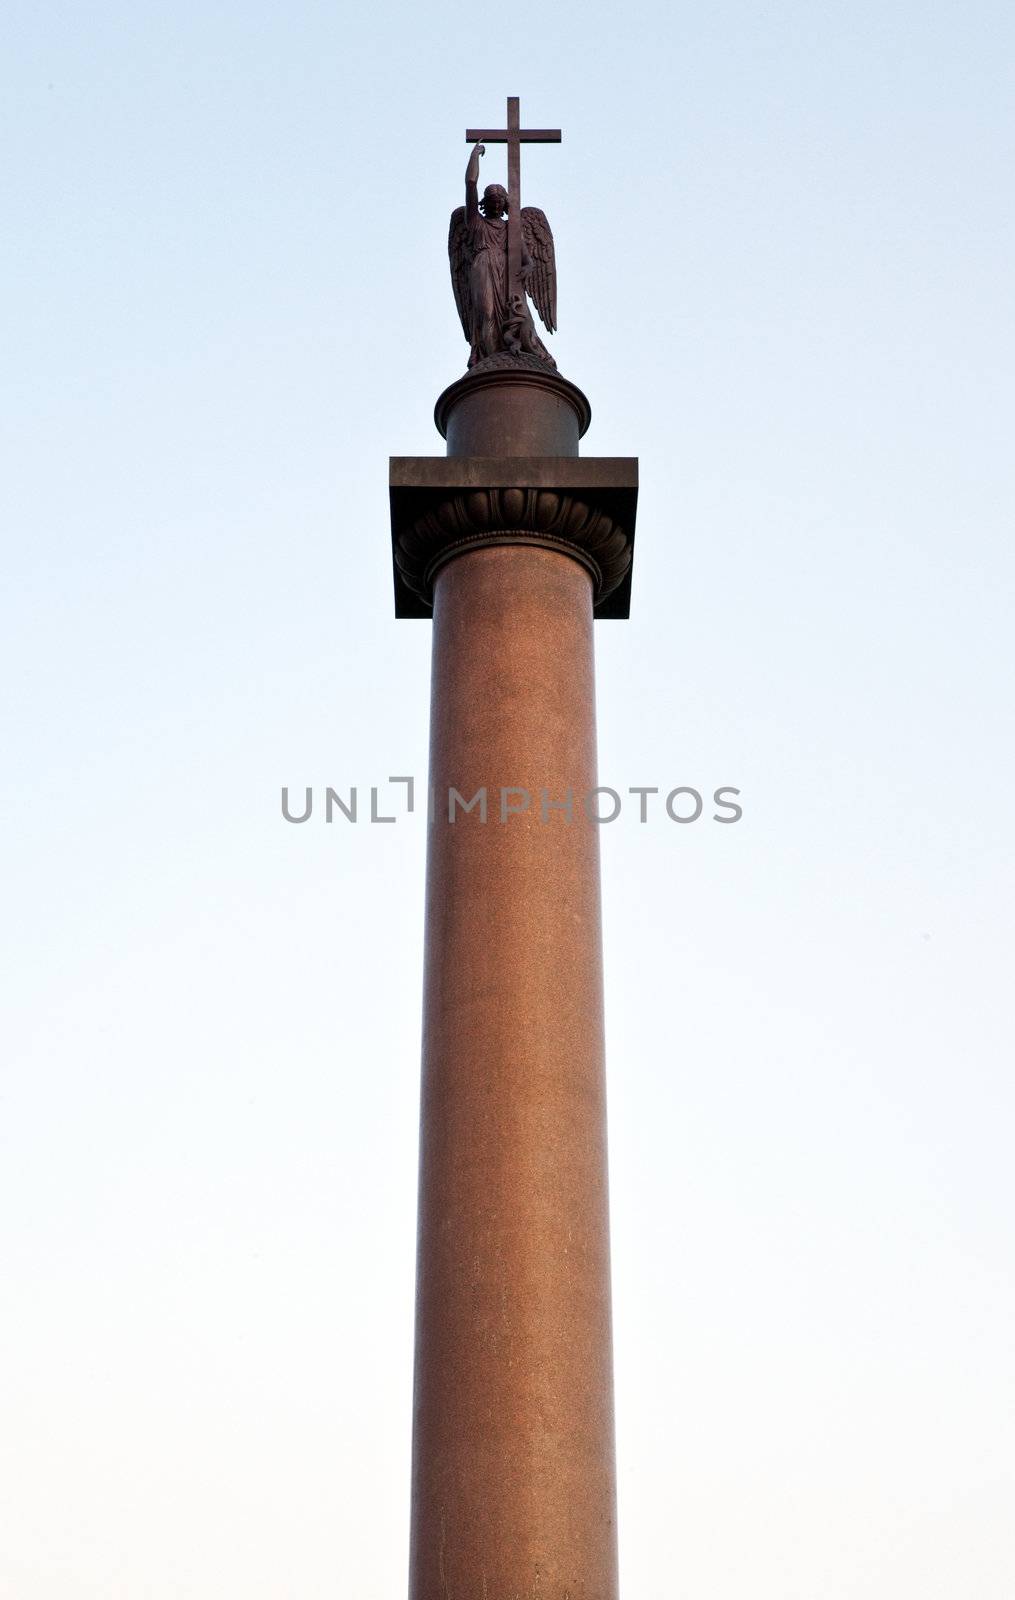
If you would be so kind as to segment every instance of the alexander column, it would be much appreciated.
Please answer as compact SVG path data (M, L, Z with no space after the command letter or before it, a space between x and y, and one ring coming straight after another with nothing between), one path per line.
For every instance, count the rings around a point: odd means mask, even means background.
M447 457L391 459L390 488L397 616L433 616L433 636L409 1600L617 1600L617 1560L598 824L612 802L597 791L592 619L628 616L637 477L636 460L578 457L591 412L583 392L561 375L535 331L529 298L551 334L557 318L553 235L541 210L520 204L520 146L561 139L558 130L524 130L512 97L505 129L471 131L464 205L452 214L449 247L454 294L470 350L467 373L439 396L434 414ZM494 141L507 144L509 185L479 188L480 158Z

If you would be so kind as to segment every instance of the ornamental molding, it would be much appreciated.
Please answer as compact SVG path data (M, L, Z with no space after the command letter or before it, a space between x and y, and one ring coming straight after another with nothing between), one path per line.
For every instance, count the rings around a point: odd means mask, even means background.
M599 504L571 493L538 488L505 487L479 489L445 498L430 507L397 536L394 553L396 566L405 585L425 604L432 607L434 581L439 570L451 559L481 547L520 544L549 549L576 559L590 574L597 606L621 586L632 564L632 540L623 526Z
M395 609L397 617L432 618L434 581L445 562L484 546L523 544L562 553L577 561L590 573L596 617L618 620L629 616L632 562L638 493L638 464L635 459L570 455L489 457L472 454L460 456L392 457L388 466ZM564 382L550 373L548 381L563 388Z

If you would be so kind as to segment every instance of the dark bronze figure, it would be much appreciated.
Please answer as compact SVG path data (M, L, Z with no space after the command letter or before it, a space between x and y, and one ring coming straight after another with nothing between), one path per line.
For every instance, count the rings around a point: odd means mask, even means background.
M452 212L449 234L449 258L455 299L470 348L469 369L494 356L527 357L554 369L555 363L536 332L527 297L532 300L548 333L556 330L556 271L553 238L546 216L538 207L520 207L520 142L559 142L559 130L520 130L517 97L508 100L508 127L496 131L470 130L468 137L475 140L465 176L466 204ZM484 139L508 144L509 192L498 184L487 185L480 200L478 184L480 158L485 152Z

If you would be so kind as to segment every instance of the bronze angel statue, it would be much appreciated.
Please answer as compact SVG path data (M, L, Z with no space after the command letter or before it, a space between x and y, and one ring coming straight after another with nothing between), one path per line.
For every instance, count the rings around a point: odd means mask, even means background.
M507 224L508 194L500 184L487 185L481 200L478 193L479 161L486 147L478 143L472 150L465 176L466 204L452 212L448 243L452 285L465 336L470 345L469 368L500 352L533 356L553 368L556 364L537 335L525 294L531 298L548 333L556 332L556 273L553 237L545 214L537 207L525 206L520 210L522 292L509 292Z

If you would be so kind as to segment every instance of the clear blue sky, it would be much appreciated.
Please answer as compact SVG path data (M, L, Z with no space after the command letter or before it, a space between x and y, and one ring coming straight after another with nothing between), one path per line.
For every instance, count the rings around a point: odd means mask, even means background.
M548 211L558 243L561 329L553 353L593 401L589 453L640 455L643 480L632 622L598 628L602 782L742 788L745 817L735 828L623 819L603 833L623 1586L645 1600L1012 1600L1012 1399L1011 801L1013 16L1001 3L453 7L51 4L8 6L2 60L3 547L3 1071L0 1105L0 1592L17 1600L389 1599L405 1589L424 823L286 826L280 787L368 785L425 769L429 625L392 619L385 457L439 451L431 403L466 361L445 267L447 213L461 201L465 125L500 119L510 92L531 124L563 127L563 145L525 153L525 197Z

